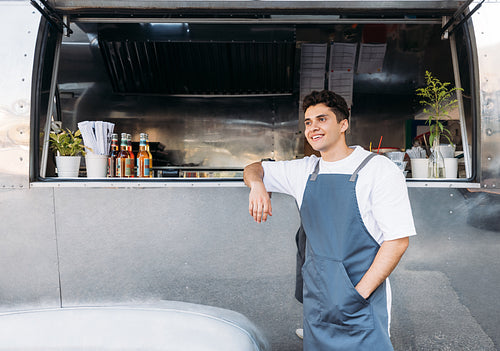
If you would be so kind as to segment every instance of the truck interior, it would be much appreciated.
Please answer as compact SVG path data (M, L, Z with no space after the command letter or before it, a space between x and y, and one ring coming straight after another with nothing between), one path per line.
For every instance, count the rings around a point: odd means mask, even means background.
M109 8L64 9L64 1L52 2L62 23L48 17L42 20L37 48L39 61L35 64L33 90L31 181L54 181L55 167L46 143L51 119L61 121L64 128L76 130L78 121L99 120L115 123L115 132L132 134L134 149L138 149L139 132L148 132L153 156L154 182L184 178L205 178L226 181L241 180L243 166L261 159L282 160L305 156L301 99L312 90L332 89L345 97L351 109L348 144L404 150L420 143L423 147L428 129L420 102L414 91L425 84L425 72L429 71L443 82L459 83L463 91L459 99L464 111L454 111L450 120L444 121L452 134L459 160L458 181L470 182L475 178L477 158L476 134L477 126L474 67L473 36L466 22L443 31L444 24L457 10L459 1L449 8L407 8L394 2L391 11L359 6L341 11L334 8L318 13L311 10L250 9L238 12L219 11L139 10L133 13Z

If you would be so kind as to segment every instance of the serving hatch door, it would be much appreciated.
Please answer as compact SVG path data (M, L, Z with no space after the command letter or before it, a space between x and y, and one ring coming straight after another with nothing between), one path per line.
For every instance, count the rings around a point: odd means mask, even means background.
M51 7L62 13L88 13L105 12L111 10L116 14L137 13L143 11L148 12L161 11L188 12L195 11L214 12L220 13L220 10L237 11L244 13L259 11L279 12L285 10L305 14L316 14L319 9L323 15L348 12L372 10L379 12L397 12L402 11L409 12L426 10L448 14L455 12L465 1L438 1L434 0L378 1L374 0L354 1L338 0L316 1L242 1L238 0L222 1L201 1L197 0L179 1L160 0L152 1L108 0L90 0L86 1L78 0L47 0Z

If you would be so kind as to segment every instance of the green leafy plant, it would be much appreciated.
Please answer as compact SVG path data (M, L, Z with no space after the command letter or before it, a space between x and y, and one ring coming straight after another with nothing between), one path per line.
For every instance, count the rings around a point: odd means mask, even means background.
M426 122L429 126L430 130L430 135L429 142L432 146L435 139L439 141L442 135L453 145L451 132L445 128L441 120L446 119L450 119L449 112L455 108L458 104L458 101L455 97L455 92L460 89L455 87L450 87L451 83L447 82L442 82L437 78L433 76L431 72L426 71L425 76L426 86L421 88L416 89L416 95L422 98L419 102L420 104L425 106L423 111L428 117Z
M73 133L69 129L63 130L60 128L60 124L53 123L52 129L49 135L50 144L50 148L59 156L76 156L80 154L85 155L85 147L82 143L81 133L79 129Z

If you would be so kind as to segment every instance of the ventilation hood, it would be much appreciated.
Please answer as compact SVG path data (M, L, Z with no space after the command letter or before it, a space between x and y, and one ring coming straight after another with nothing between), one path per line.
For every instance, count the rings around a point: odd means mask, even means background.
M116 93L135 94L200 95L262 95L291 94L293 90L293 79L295 59L295 29L289 26L251 25L211 25L180 23L155 23L125 24L100 24L97 29L99 46L106 65L113 89Z

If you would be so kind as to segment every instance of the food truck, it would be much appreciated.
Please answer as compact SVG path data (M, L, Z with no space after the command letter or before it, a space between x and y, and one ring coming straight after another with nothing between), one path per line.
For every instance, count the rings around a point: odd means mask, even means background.
M262 302L292 296L295 247L293 237L300 223L295 203L288 196L273 195L274 216L266 225L256 226L247 212L248 192L241 178L244 166L253 161L294 159L306 156L301 99L312 90L330 89L344 96L350 108L348 142L377 152L406 151L418 145L430 154L425 112L415 91L425 85L425 71L456 87L456 106L444 122L455 147L450 157L457 168L445 178L416 177L407 155L403 166L418 232L423 232L433 214L432 225L462 221L468 225L498 231L498 189L500 185L500 78L497 68L500 52L496 22L500 14L500 3L493 1L369 1L210 1L40 0L36 1L0 1L1 50L0 111L0 206L2 239L0 280L1 310L37 309L174 300L235 310L255 320L264 313L264 323L258 323L275 349L284 330L273 317L275 305ZM147 133L152 160L151 177L88 177L85 158L80 159L77 177L59 178L49 136L54 121L75 132L82 121L102 121L114 124L114 132L131 134L133 153L138 153L140 133ZM286 320L301 320L299 307Z

